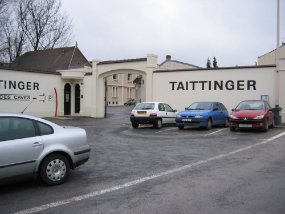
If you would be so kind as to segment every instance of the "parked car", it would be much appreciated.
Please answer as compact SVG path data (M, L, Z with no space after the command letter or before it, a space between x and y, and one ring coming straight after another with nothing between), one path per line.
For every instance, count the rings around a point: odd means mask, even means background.
M185 126L198 127L204 127L207 129L211 129L213 125L214 126L219 125L228 126L228 112L226 108L222 103L218 102L194 102L194 103L189 106L190 107L185 108L185 111L179 112L176 117L176 125L180 130L185 128Z
M142 103L138 103L132 111L131 114L130 118L132 125L133 128L138 128L140 123L141 124L153 124L154 127L158 129L162 127L162 124L172 123L175 124L176 110L175 110L168 104L161 102L144 102Z
M137 102L135 99L131 99L129 100L123 104L125 105L123 106L134 106L138 103Z
M243 101L238 104L236 108L232 110L229 117L230 121L229 126L230 124L230 131L234 131L239 128L250 128L263 129L264 131L268 131L269 127L273 127L274 125L274 114L271 107L267 101L261 100L249 100L247 101Z
M70 170L75 168L84 163L89 159L90 151L90 147L87 143L87 139L85 130L77 127L62 127L46 120L31 116L19 114L0 113L0 182L2 183L8 181L20 179L28 177L39 177L46 185L57 185L62 183L68 178Z

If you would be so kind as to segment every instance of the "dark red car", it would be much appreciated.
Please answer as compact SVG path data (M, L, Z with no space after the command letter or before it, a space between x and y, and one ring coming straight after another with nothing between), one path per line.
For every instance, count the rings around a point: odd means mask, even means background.
M243 101L239 103L235 109L233 109L229 116L229 122L230 130L233 131L240 128L252 128L261 129L265 131L268 131L269 127L273 127L274 125L274 114L268 102L263 100L250 100L246 101Z

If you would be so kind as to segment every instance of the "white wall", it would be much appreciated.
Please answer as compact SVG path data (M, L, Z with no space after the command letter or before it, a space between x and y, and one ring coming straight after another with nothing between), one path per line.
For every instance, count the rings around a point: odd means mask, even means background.
M49 117L55 115L56 103L54 87L60 95L61 87L61 76L59 75L45 74L41 73L27 72L8 70L0 69L0 112L10 112L19 113L24 110L25 107L30 106L26 109L25 114L28 114L43 117Z
M252 68L240 68L203 70L162 72L154 72L153 81L153 93L154 101L163 101L169 103L171 106L179 111L183 110L192 103L196 101L222 101L229 111L237 105L240 101L250 99L261 99L261 95L269 95L269 102L273 108L275 105L275 84L274 67L263 68L259 67L254 67ZM223 81L224 83L223 90L216 88L216 91L213 86L214 81ZM228 81L233 81L234 85L234 90L228 90L224 84ZM204 83L204 91L202 88L202 83L195 83L195 89L193 90L193 84L189 81L208 81ZM255 91L253 86L247 86L248 80L251 85L255 82ZM231 89L231 82L228 83L228 88ZM209 87L209 81L211 81L211 87ZM188 82L188 91L187 88L186 82ZM171 82L178 82L176 83L169 83ZM239 91L238 88L238 83L239 85Z

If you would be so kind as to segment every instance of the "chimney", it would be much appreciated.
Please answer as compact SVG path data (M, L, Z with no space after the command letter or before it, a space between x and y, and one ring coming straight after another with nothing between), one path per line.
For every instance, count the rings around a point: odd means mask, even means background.
M171 55L166 55L166 61L170 61L171 59Z

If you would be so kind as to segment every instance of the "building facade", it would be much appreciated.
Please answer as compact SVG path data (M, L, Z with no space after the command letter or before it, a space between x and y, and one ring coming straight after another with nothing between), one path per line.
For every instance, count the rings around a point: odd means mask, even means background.
M261 65L261 59L259 66L251 66L216 68L206 69L179 62L174 62L169 58L162 64L157 64L157 55L149 54L144 58L101 62L94 59L91 65L76 47L72 47L48 52L32 53L17 61L18 66L7 68L0 68L0 112L21 112L42 117L63 116L69 115L74 116L88 116L100 118L106 115L106 105L121 105L128 99L134 97L143 101L163 101L168 103L179 111L190 105L192 102L205 100L210 101L219 101L225 104L228 110L233 109L241 100L258 99L267 99L273 108L278 104L281 108L282 122L285 122L285 57L280 55L278 73L275 65ZM53 52L53 57L48 56ZM178 66L187 66L182 68Z
M138 88L136 88L136 86L133 82L138 76L138 74L127 73L123 73L121 74L114 74L106 78L107 84L107 102L108 106L118 106L124 105L124 103L131 99L135 99L135 100L139 101L140 99Z

